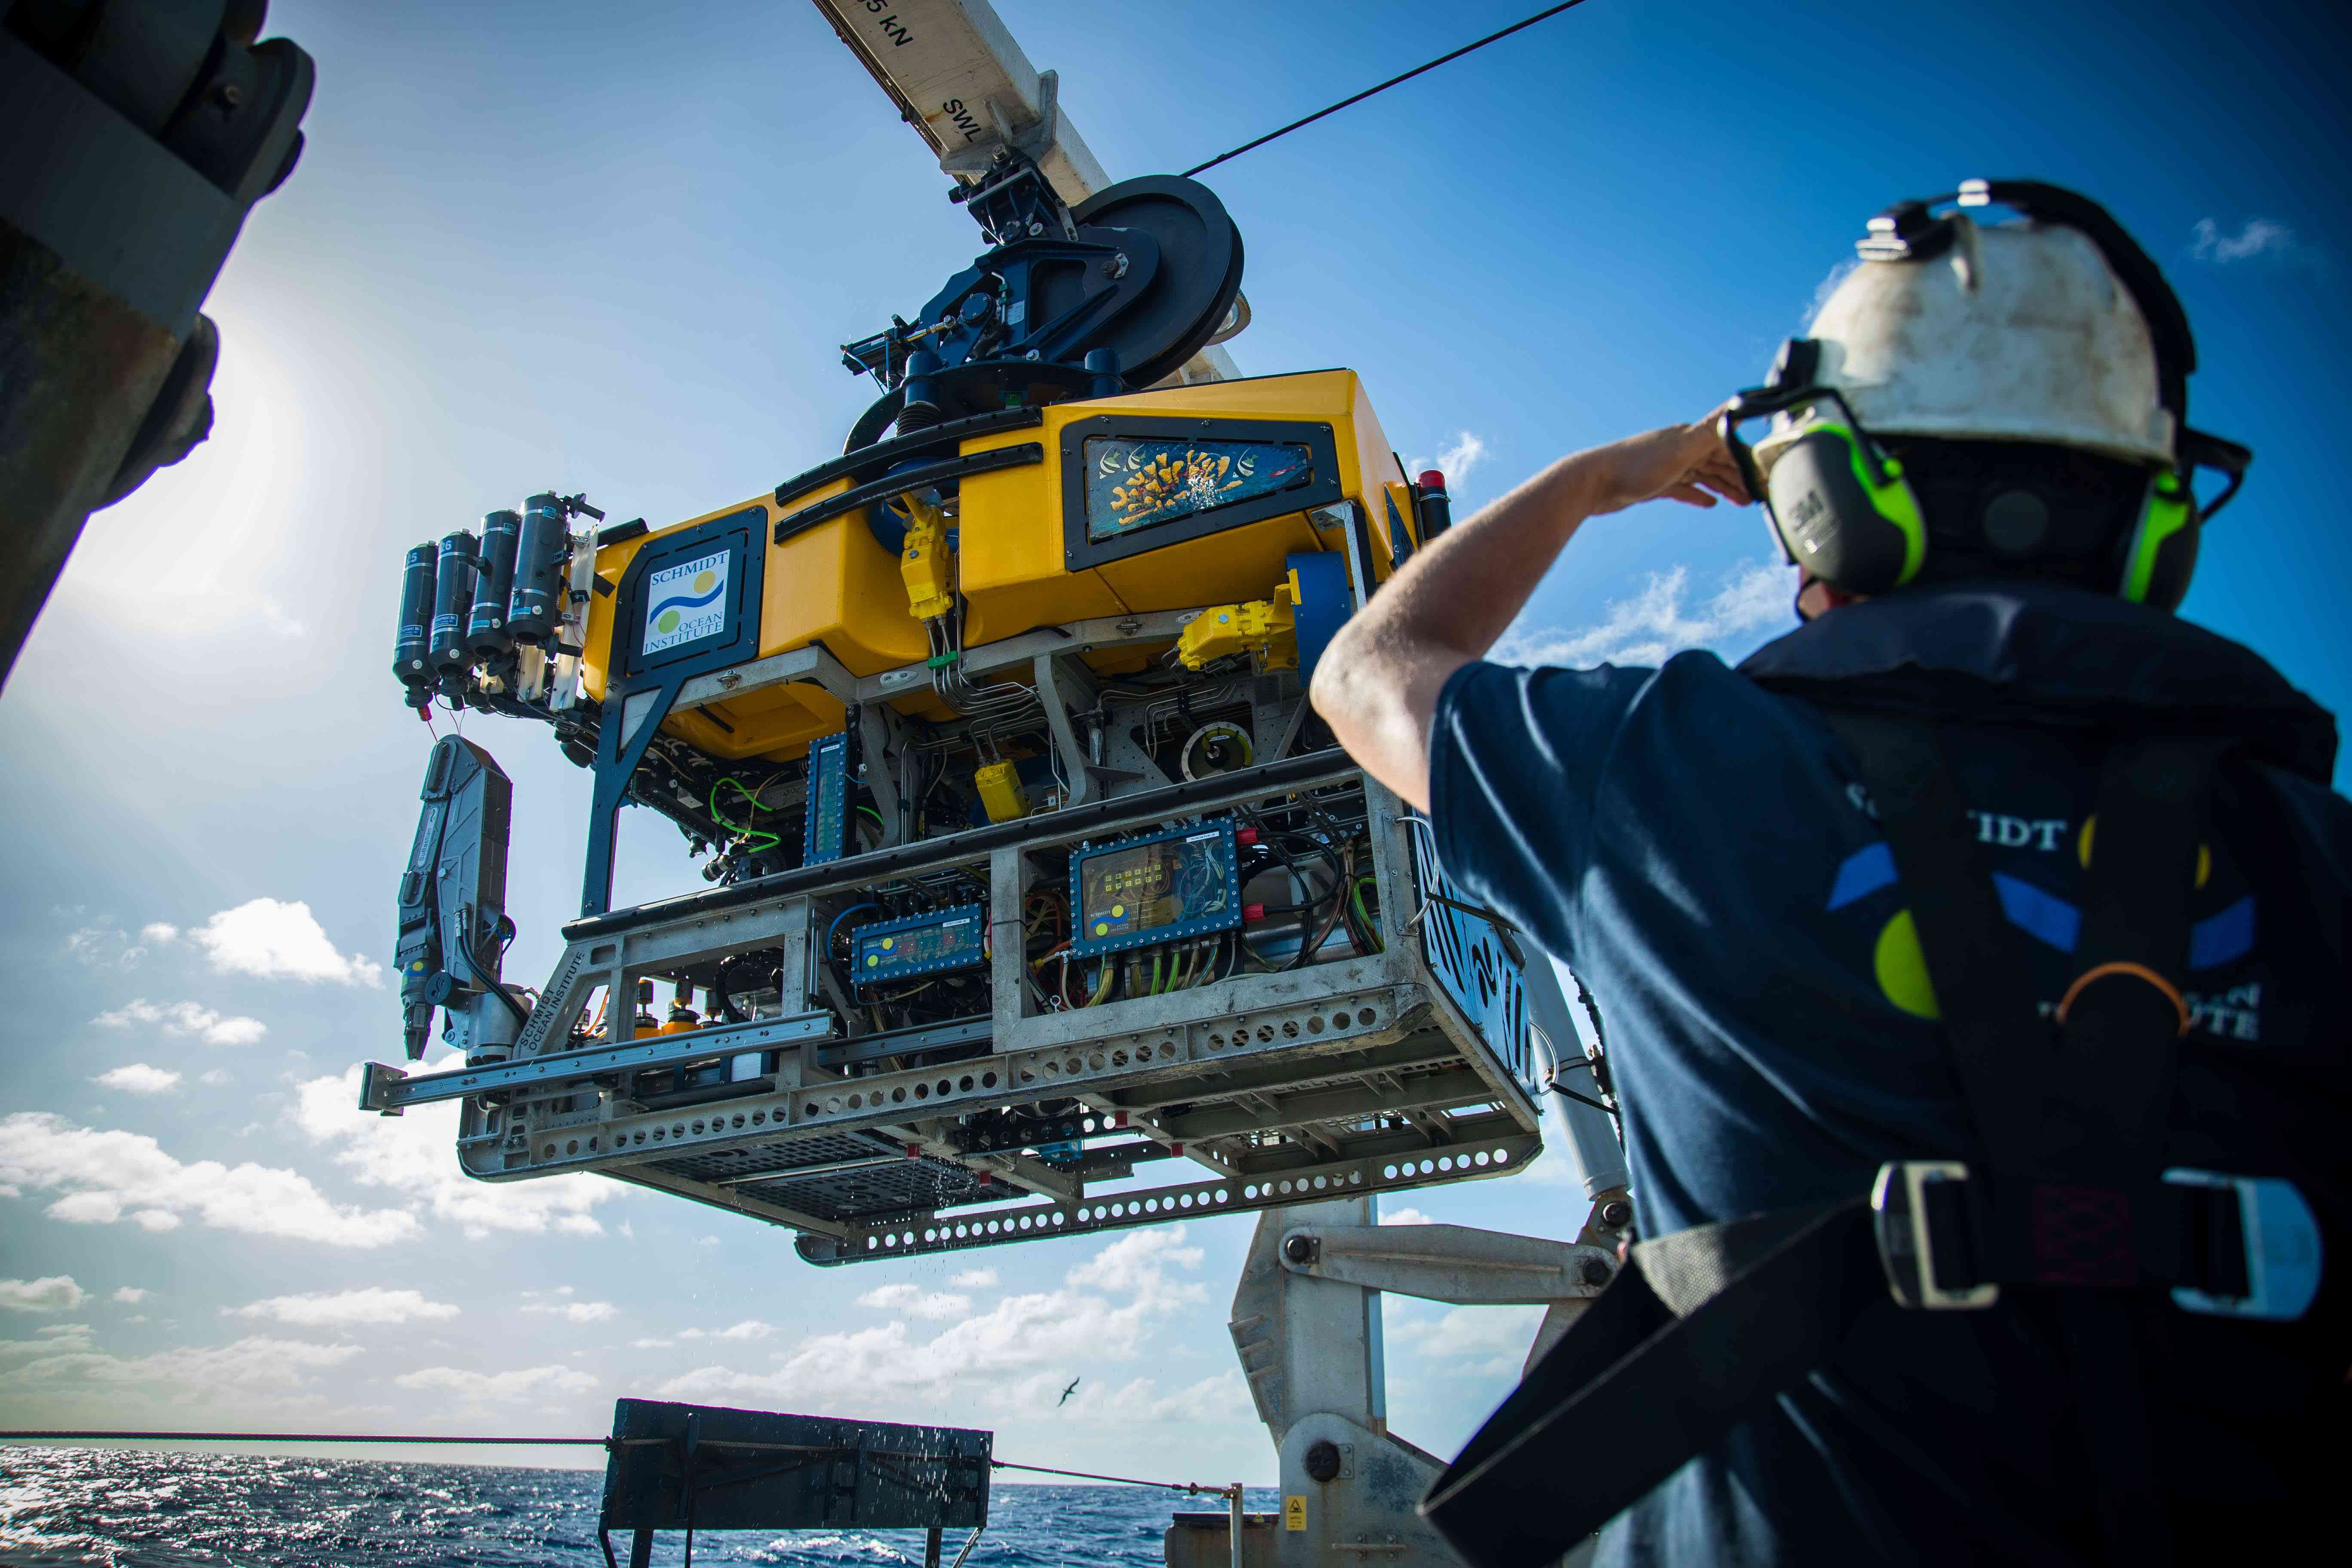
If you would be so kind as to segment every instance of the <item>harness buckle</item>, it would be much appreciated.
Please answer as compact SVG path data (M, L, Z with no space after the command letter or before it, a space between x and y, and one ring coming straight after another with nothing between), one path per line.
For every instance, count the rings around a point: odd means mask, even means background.
M1872 1193L1873 1226L1878 1256L1895 1300L1907 1309L1932 1310L1978 1310L1992 1307L2000 1296L1998 1283L1975 1283L1967 1192L1971 1175L1964 1162L1923 1160L1887 1162L1879 1169Z
M2176 1285L2169 1292L2178 1307L2193 1313L2274 1321L2294 1321L2307 1311L2320 1287L2324 1260L2320 1231L2309 1205L2293 1183L2284 1179L2237 1176L2177 1166L2162 1173L2165 1184L2235 1196L2234 1227L2226 1206L2208 1228L2205 1250L2213 1253L2242 1251L2242 1296ZM2235 1285L2241 1277L2231 1259L2214 1258L2206 1270L2209 1284L2223 1279Z

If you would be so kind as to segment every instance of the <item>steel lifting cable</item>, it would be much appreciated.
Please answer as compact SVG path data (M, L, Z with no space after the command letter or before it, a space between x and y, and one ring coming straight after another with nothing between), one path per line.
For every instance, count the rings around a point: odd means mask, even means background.
M1565 0L1522 20L1361 91L1185 171L1182 175L1189 178L1429 71L1582 4L1584 0Z

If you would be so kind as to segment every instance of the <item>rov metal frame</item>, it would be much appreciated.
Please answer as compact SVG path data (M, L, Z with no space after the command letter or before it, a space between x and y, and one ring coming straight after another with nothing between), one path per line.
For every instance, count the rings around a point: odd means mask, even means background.
M490 1181L594 1171L800 1230L802 1255L818 1264L957 1249L1507 1173L1541 1152L1540 1119L1521 1008L1501 1007L1516 1037L1490 1044L1464 1000L1432 971L1426 925L1497 946L1496 984L1515 984L1498 957L1507 939L1466 909L1433 865L1411 811L1335 749L1108 799L581 921L509 1058L428 1075L369 1064L361 1106L387 1113L441 1099L464 1100L458 1153L467 1173ZM1331 791L1360 790L1383 950L1070 1011L1038 1011L1024 975L1023 896L1052 875L1039 862L1078 844L1227 809L1279 809ZM781 950L785 974L815 976L811 930L815 900L893 880L962 869L989 887L993 1014L890 1036L844 1037L824 1011L633 1040L626 999L637 979L757 950ZM976 1150L953 1136L961 1117L1045 1100L1076 1100L1087 1136L1126 1131L1128 1141L1059 1164L1017 1150ZM626 1098L636 1070L725 1062L726 1080L698 1103L648 1104ZM879 1058L987 1038L989 1053L950 1064L862 1072ZM1192 1159L1200 1174L1141 1190L1089 1191L1168 1156ZM573 1048L572 1028L600 986L611 999L604 1038ZM899 1196L859 1206L855 1194L895 1186Z

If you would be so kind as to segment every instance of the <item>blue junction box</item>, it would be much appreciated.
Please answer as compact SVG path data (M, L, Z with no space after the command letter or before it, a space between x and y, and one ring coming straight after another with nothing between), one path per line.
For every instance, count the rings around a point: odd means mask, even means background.
M987 962L985 907L977 902L851 928L851 965L856 984L863 986L980 965Z
M1234 823L1225 819L1177 827L1100 846L1082 846L1071 859L1069 904L1074 915L1072 957L1087 958L1234 929L1243 922Z

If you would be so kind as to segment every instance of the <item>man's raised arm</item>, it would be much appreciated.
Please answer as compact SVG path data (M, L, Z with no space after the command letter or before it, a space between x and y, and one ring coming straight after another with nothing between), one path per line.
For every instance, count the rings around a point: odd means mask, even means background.
M1743 504L1748 498L1710 416L1694 425L1659 428L1564 458L1420 551L1370 605L1345 626L1318 661L1310 697L1341 744L1364 769L1424 812L1430 797L1428 737L1438 695L1452 673L1485 654L1512 622L1564 545L1586 519L1663 496L1696 506L1712 507L1717 496Z

